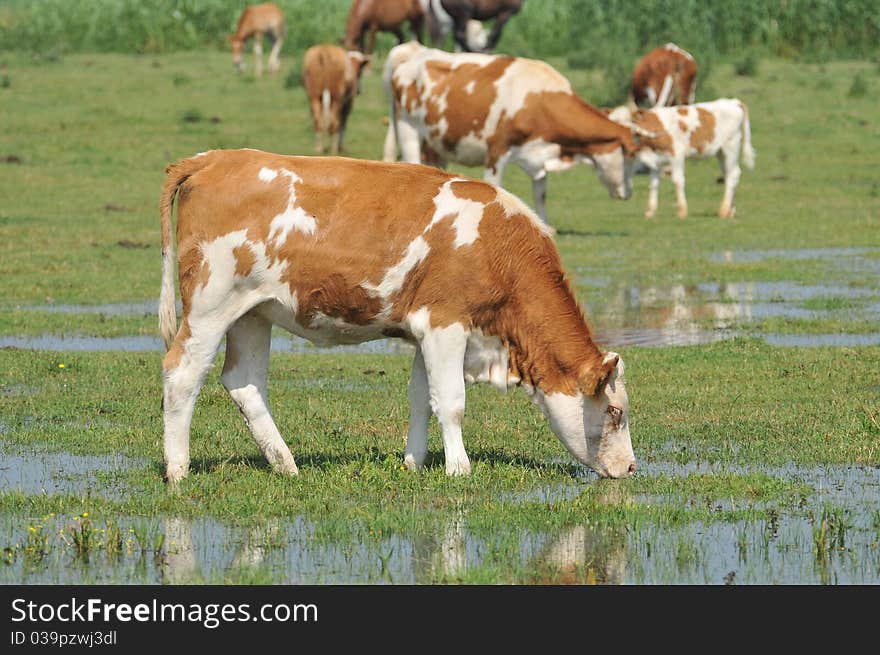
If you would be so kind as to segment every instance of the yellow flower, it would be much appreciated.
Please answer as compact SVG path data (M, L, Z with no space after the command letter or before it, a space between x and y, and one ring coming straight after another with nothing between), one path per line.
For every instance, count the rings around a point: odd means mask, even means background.
M59 363L58 366L59 369L63 369L65 368L65 364L61 363Z
M84 517L82 518L87 518L89 514L87 513L89 512L84 512L82 516Z
M32 526L30 526L29 529L29 531L33 533L34 531L35 533L35 528Z

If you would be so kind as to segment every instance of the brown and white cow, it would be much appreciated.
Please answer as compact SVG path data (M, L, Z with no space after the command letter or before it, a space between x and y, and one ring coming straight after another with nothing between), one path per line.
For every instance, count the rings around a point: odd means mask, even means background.
M668 163L671 167L671 177L676 190L679 218L686 218L688 211L685 189L685 158L700 158L714 156L718 158L724 179L725 189L719 212L720 218L729 218L735 214L734 194L741 175L739 163L741 150L743 163L750 169L755 166L755 152L752 146L748 109L742 101L733 97L692 105L632 111L627 107L618 107L610 112L610 117L626 124L634 124L654 134L654 138L643 138L637 158L650 172L649 198L645 216L651 219L656 211L661 167Z
M264 35L269 37L273 42L268 61L268 72L277 72L281 66L279 56L286 32L285 19L283 13L279 7L271 2L246 7L240 16L236 31L229 39L232 45L233 63L239 72L243 72L245 68L243 53L245 42L252 37L255 61L255 74L259 77L262 73L262 39Z
M405 42L403 25L408 22L414 39L423 40L423 27L425 19L425 10L422 0L353 0L347 19L344 45L349 50L357 50L370 54L374 51L377 31L391 32L397 37L399 43ZM369 35L369 42L365 44L367 35Z
M632 130L613 121L574 93L568 80L545 62L508 56L476 53L450 53L411 42L392 48L385 63L384 82L391 106L391 118L384 148L384 161L395 161L398 143L403 161L419 163L423 146L435 152L442 162L451 161L470 166L485 166L484 179L500 185L506 164L517 164L531 177L535 208L542 220L547 221L545 205L548 172L568 169L578 163L591 163L613 198L627 199L631 193L632 158L637 148Z
M320 345L349 344L387 337L402 337L417 346L409 385L410 417L404 463L411 469L420 468L426 458L428 422L432 409L441 426L447 475L469 474L470 464L462 439L466 382L489 382L502 390L519 383L549 418L551 428L574 457L603 476L622 477L634 472L623 364L618 354L600 351L566 280L550 230L516 197L494 185L455 176L432 167L341 158L284 156L246 149L210 151L169 166L161 198L162 278L159 325L168 350L164 358L164 448L167 480L177 482L188 472L190 423L199 389L225 335L226 355L221 378L270 464L287 475L299 471L271 416L267 401L267 373L273 324ZM178 196L177 258L183 314L179 329L176 322L172 204Z
M695 97L697 65L693 56L673 43L669 43L653 50L638 61L633 72L629 100L631 108L647 105L653 107L693 104Z
M321 44L308 49L304 56L302 73L304 86L308 95L316 138L315 151L320 154L324 152L324 133L328 132L331 154L342 152L344 135L348 118L358 91L360 76L370 57L358 51L346 51L341 47L330 44Z

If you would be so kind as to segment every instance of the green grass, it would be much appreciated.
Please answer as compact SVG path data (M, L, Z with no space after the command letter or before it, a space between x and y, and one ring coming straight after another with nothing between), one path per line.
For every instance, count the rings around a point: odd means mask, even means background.
M168 516L205 517L240 525L304 516L314 527L314 544L361 541L386 558L389 534L436 541L440 528L464 514L468 531L486 542L483 562L458 575L432 571L426 581L535 582L548 571L516 560L518 534L557 533L590 523L615 552L625 534L655 540L658 530L680 529L669 543L639 542L638 548L668 548L671 569L700 567L703 556L691 530L702 524L756 525L778 513L790 516L815 491L798 479L787 480L760 470L767 465L880 465L880 348L773 348L758 340L739 339L708 346L680 348L617 348L626 360L634 445L641 473L668 462L715 462L753 467L749 471L682 475L638 475L627 481L584 481L538 411L518 389L504 396L484 387L469 387L464 439L474 467L470 479L446 478L439 435L432 425L428 469L416 475L400 470L408 414L406 391L409 363L403 356L274 355L269 391L275 417L301 468L300 478L290 480L270 472L213 370L197 405L192 432L193 472L174 494L163 485L160 354L90 353L0 350L0 439L87 455L121 453L140 460L133 468L97 474L96 490L123 485L124 496L0 493L0 511L19 529L52 512L70 517L87 511L122 528ZM313 138L304 90L284 81L300 64L288 52L279 76L235 76L227 52L185 52L167 55L0 55L0 66L12 84L0 90L6 112L0 128L0 336L81 334L107 337L156 335L156 316L50 312L41 305L154 302L160 278L158 199L167 163L210 148L250 147L309 155ZM723 260L724 251L878 246L880 239L880 193L865 160L880 147L880 131L872 96L844 97L850 79L876 80L875 64L858 61L804 64L763 56L753 76L736 75L737 57L712 63L711 86L749 103L758 169L742 173L736 219L722 222L715 214L721 195L715 162L690 162L687 169L691 217L675 219L671 183L663 179L657 220L643 219L647 180L637 177L631 201L612 201L586 166L550 176L548 209L564 264L597 330L614 326L621 298L634 286L642 291L761 282L846 286L866 292L857 299L826 294L794 304L820 313L809 319L768 318L741 324L746 331L808 334L877 332L876 321L859 311L880 294L875 268L846 267L849 258ZM377 69L365 76L347 134L348 155L364 158L380 157L386 110ZM561 57L553 60L587 99L599 99L609 88L599 69L570 69ZM272 582L265 570L206 575L205 580ZM518 169L508 169L504 184L530 202L530 181ZM544 501L529 495L535 490L574 487L578 493ZM578 574L601 582L602 576L588 566ZM714 319L695 316L695 325L711 329ZM30 543L30 556L39 560L42 547ZM55 554L71 548L49 540ZM478 178L480 169L452 168ZM870 264L878 259L872 250L861 257Z

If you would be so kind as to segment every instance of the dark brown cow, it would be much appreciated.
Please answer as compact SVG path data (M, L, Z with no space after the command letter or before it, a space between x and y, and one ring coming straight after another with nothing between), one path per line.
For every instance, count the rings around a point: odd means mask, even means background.
M408 22L414 38L421 42L425 16L422 0L353 0L348 16L344 41L345 47L349 50L358 50L368 54L374 52L376 31L392 32L402 44L405 39L403 29L404 23ZM369 41L365 48L365 40L369 33Z
M429 0L432 14L433 39L436 43L445 37L444 26L451 20L453 33L457 46L466 51L489 52L495 48L501 36L502 31L506 23L521 10L525 0ZM469 21L494 20L493 28L482 47L475 46L472 26L469 30Z
M641 106L656 107L693 104L695 96L697 65L692 55L671 42L648 53L636 65L633 72L629 101L630 107Z

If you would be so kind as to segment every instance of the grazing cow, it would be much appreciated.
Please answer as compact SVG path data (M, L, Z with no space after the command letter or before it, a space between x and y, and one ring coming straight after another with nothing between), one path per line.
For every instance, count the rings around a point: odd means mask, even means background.
M505 24L522 9L524 0L429 0L433 31L432 37L435 44L443 40L450 29L459 48L472 52L488 52L494 49L499 41ZM474 37L479 38L480 31L476 31L472 21L482 21L494 19L493 29L481 45Z
M391 49L385 65L384 82L391 106L391 118L384 148L384 161L395 161L397 143L404 161L419 163L421 148L428 147L442 161L453 161L464 165L485 167L484 179L500 185L506 164L517 163L532 179L535 209L546 223L546 173L567 169L579 162L592 164L613 198L625 199L631 195L631 159L637 149L632 130L617 124L574 93L568 80L545 62L508 56L471 53L452 54L410 42Z
M717 156L724 178L725 190L719 213L720 218L732 218L735 212L734 193L741 175L739 160L741 147L743 163L750 169L754 167L755 152L752 146L748 110L742 101L728 98L692 105L632 111L627 107L619 107L610 112L611 119L634 124L654 134L654 138L643 138L637 158L648 169L650 176L649 198L645 216L649 218L655 216L661 166L671 164L671 177L676 190L679 218L685 218L688 212L685 190L685 158Z
M426 166L339 158L285 156L246 149L210 151L169 166L161 199L162 282L158 323L168 350L164 358L164 449L167 480L177 482L189 471L189 426L199 389L225 334L226 355L221 378L270 464L283 473L297 474L296 463L271 416L267 401L267 376L272 325L277 325L319 345L348 344L395 336L417 345L409 386L410 416L404 463L417 470L426 458L429 417L432 409L441 426L447 475L468 474L471 466L462 441L466 382L489 382L502 390L519 383L550 419L550 427L573 456L603 476L623 477L636 470L629 430L623 363L616 353L600 351L567 281L550 231L521 201L503 189ZM179 329L176 323L172 203L178 197L177 258L183 314Z
M374 52L376 31L392 32L398 39L399 43L404 43L403 24L408 21L413 37L421 42L425 16L422 0L353 0L348 16L344 44L348 50L358 50L368 54ZM365 39L369 32L369 42L365 49Z
M282 11L274 3L264 3L246 7L240 16L236 32L230 38L232 48L234 65L240 73L244 71L243 49L247 39L253 38L253 45L255 61L255 74L259 77L262 73L262 38L265 34L274 42L268 60L268 72L277 72L280 67L279 55L286 32L285 19Z
M361 74L370 57L358 51L346 51L337 45L323 44L309 48L304 55L302 76L304 85L309 99L316 138L315 151L320 154L324 152L324 132L328 132L331 154L337 154L342 151L345 128L357 93Z
M443 8L441 0L421 0L427 21L428 31L432 46L443 48L448 34L454 30L455 23L451 15ZM465 32L465 48L456 41L455 46L455 52L467 51L478 52L487 51L489 35L480 21L473 19L466 21Z
M653 107L693 104L695 96L697 65L692 55L672 43L651 51L638 62L633 71L631 88L629 94L629 104L631 108L647 105Z

